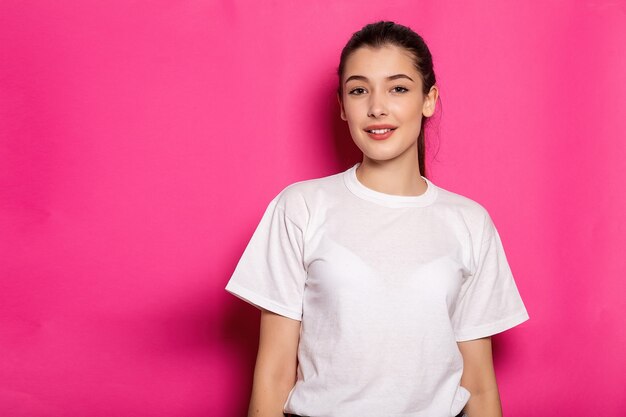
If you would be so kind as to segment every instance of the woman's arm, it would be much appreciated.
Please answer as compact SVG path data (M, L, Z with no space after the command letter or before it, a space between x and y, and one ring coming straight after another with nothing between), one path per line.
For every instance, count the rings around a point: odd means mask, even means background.
M297 365L297 353L300 331L300 322L262 309L260 331L259 346L254 373L252 392L248 413L248 417L283 417L283 407L291 390L295 384Z
M461 381L461 385L469 390L471 394L470 398L464 409L468 417L502 417L502 411L493 363L491 337L462 342L458 342L459 349L463 357L464 365L464 369Z

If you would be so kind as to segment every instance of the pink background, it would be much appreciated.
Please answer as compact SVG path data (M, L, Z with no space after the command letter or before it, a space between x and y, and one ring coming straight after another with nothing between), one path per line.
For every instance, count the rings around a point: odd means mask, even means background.
M430 179L440 186L475 199L488 209L500 231L515 278L532 319L494 338L496 366L505 416L622 416L626 409L625 306L626 94L626 5L625 1L459 2L405 1L279 2L233 1L3 1L0 12L0 416L243 416L247 409L258 336L259 311L225 292L225 285L269 200L289 182L339 173L360 157L338 115L334 94L339 51L352 32L371 21L389 18L410 26L424 36L433 54L442 100L437 123L428 131Z

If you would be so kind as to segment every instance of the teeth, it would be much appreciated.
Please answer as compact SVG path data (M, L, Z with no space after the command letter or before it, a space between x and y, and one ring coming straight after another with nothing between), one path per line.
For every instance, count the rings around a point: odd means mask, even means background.
M392 130L388 128L386 129L376 129L368 131L371 132L375 134L383 134L388 132Z

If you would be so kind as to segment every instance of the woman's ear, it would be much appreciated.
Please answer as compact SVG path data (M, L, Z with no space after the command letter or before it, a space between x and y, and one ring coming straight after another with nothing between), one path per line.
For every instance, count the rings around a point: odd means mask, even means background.
M342 100L339 91L337 94L337 98L340 109L340 116L342 120L347 121L347 120L344 109Z
M436 85L433 85L428 93L425 97L423 108L423 114L425 117L429 117L433 115L435 111L437 98L438 98L438 89Z

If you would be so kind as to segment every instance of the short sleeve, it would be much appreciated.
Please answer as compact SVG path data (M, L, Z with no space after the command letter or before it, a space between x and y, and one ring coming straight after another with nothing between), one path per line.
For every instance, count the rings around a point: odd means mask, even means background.
M461 286L452 318L452 322L457 342L471 340L489 336L509 329L529 319L529 317L514 280L499 234L489 214L485 213L482 235L474 272L465 279Z
M265 309L295 320L301 320L302 314L302 304L306 274L303 259L303 251L304 239L302 228L297 225L286 215L285 208L278 204L281 193L270 202L243 253L225 289L230 293L247 302L259 308Z

